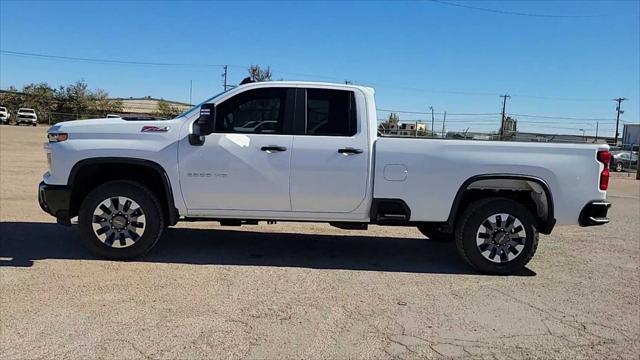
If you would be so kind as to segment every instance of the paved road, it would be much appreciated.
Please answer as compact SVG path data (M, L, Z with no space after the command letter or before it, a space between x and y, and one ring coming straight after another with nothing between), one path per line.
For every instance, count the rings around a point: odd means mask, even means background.
M46 167L42 146L45 128L0 127L0 359L38 358L300 358L322 359L349 358L432 358L455 357L501 358L638 358L640 351L640 183L626 178L614 178L611 188L612 224L597 228L559 227L552 236L543 236L537 254L523 276L499 277L474 274L460 261L451 245L428 242L415 229L374 227L367 232L343 231L324 225L284 223L237 228L221 227L206 223L181 225L171 229L151 254L140 261L114 262L94 259L81 246L75 229L54 225L53 219L41 213L36 200L36 186Z

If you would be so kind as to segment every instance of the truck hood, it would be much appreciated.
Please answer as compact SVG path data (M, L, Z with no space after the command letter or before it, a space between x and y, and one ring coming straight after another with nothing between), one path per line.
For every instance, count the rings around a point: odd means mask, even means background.
M48 132L59 132L68 133L70 139L110 138L117 139L128 139L153 135L165 135L171 137L175 136L184 122L182 118L166 120L130 121L118 118L103 118L99 119L78 120L59 123L49 128Z

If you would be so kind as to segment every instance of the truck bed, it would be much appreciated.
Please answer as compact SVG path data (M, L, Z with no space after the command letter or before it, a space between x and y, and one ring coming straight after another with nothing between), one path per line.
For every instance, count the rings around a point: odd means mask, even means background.
M608 145L563 144L430 139L395 138L383 137L375 140L375 167L374 198L402 199L411 208L411 221L446 221L458 190L468 180L479 175L514 174L536 178L547 184L553 199L557 224L578 224L577 216L588 201L605 199L607 192L599 190L599 176L604 167L596 158L598 150L608 150Z

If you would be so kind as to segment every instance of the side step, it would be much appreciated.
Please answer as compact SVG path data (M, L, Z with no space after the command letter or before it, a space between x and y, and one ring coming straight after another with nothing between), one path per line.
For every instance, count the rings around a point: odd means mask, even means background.
M405 214L379 214L377 217L377 221L380 222L398 222L407 221L409 220L407 215Z

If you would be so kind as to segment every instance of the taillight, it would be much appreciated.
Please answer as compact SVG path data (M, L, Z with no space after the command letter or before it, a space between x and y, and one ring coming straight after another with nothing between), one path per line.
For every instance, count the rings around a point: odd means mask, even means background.
M609 182L610 173L609 170L611 158L611 153L607 150L601 150L603 151L598 151L597 156L598 161L604 164L604 168L600 175L600 181L599 186L600 190L607 190Z

